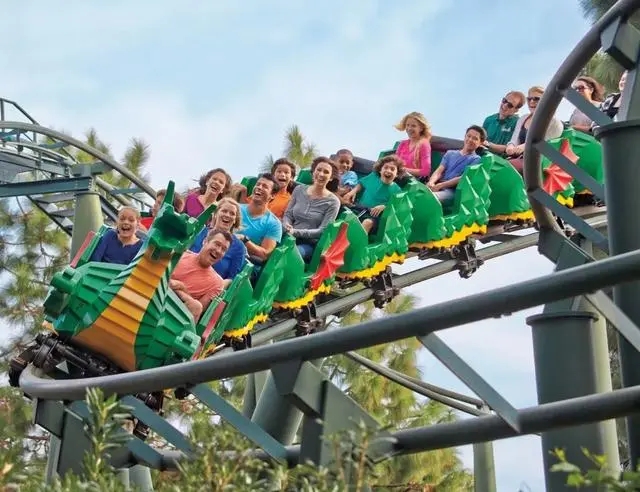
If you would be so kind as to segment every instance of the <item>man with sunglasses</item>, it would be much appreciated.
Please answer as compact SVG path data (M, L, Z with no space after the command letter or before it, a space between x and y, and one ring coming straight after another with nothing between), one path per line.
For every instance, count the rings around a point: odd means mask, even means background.
M511 140L518 118L516 114L520 108L524 105L525 100L525 96L522 92L516 91L511 91L502 98L498 113L488 116L484 121L482 126L487 133L487 138L483 145L492 152L499 155L505 155L506 145Z

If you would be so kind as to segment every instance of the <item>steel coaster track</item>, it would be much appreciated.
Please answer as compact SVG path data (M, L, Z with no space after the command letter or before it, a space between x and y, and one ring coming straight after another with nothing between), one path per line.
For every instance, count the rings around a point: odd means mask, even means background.
M84 152L106 167L106 171L114 171L126 178L144 194L145 198L155 199L155 191L146 183L112 158L81 141L57 131L41 126L18 105L10 101L0 99L0 107L3 117L5 104L13 104L30 122L0 121L0 161L4 162L8 174L14 176L28 174L32 180L19 183L26 186L38 178L53 183L73 179L75 171L80 164L66 148L75 148ZM74 210L71 208L59 209L58 204L70 202L75 197L73 193L44 192L37 195L27 194L23 195L38 209L45 213L53 222L70 236L72 231ZM133 205L132 199L142 205L149 206L142 197L118 193L114 186L98 176L90 176L100 194L102 211L106 223L113 223L117 216L117 207L111 200L120 205ZM54 143L38 143L38 136L46 137ZM6 180L11 187L13 180Z
M119 394L137 393L145 385L139 386L135 379L140 375L157 369L144 370L97 378L57 381L35 376L20 380L20 386L23 391L33 397L56 400L65 400L82 399L87 388L82 388L79 393L67 393L71 383L81 381L87 383L87 387L93 386L92 381L104 389L104 382L116 381L116 388L113 392ZM256 346L263 345L284 335L291 334L297 323L297 319L291 318L255 330L252 337L254 348L238 351L227 347L206 360L233 357L246 353L250 354L261 348ZM423 281L435 278L457 270L457 260L446 260L394 277L394 285L402 289ZM352 308L373 298L374 290L370 288L363 288L354 292L319 305L317 309L317 317L328 317ZM523 236L515 236L511 240L478 250L478 256L486 261L514 252L536 246L539 234L533 232ZM178 376L186 369L187 373L191 373L190 367L203 363L202 359L169 366ZM187 376L183 378L179 376L177 382L166 387L178 387L194 383ZM599 217L591 219L601 227L606 226L606 221ZM204 375L205 379L199 378L197 382L206 382L216 380ZM61 393L58 383L64 384L65 388ZM126 389L118 383L125 381ZM302 338L314 337L319 334L314 334ZM134 382L129 384L132 377Z
M147 370L88 379L54 380L39 377L33 366L27 366L20 379L20 387L26 395L42 400L73 401L72 407L84 398L87 388L99 387L107 394L126 395L182 387L201 388L203 383L267 370L277 363L296 358L307 360L345 353L370 346L434 332L461 324L503 315L503 306L496 307L492 299L499 298L512 307L511 312L529 308L556 298L573 297L586 290L595 291L615 284L622 271L628 277L640 277L640 252L619 257L614 261L608 259L522 283L412 311L406 314L388 317L344 329L337 329L236 352L224 351L207 359ZM481 412L469 412L480 416L472 419L503 437L536 433L546 428L540 419L550 411L569 412L565 408L552 405L547 408L522 409L524 422L532 421L517 431L504 422L504 418ZM535 232L478 250L478 257L488 260L537 245L539 234ZM454 271L456 267L454 259L425 267L396 277L397 286L404 287ZM364 289L318 306L318 316L326 316L348 309L373 297L372 289ZM266 328L255 335L257 344L285 335L292 330L296 320L286 320ZM157 451L156 461L152 461L133 450L133 459L165 468L175 466L176 460L190 453ZM393 444L398 454L420 452L411 433L399 431L392 435L402 439ZM464 444L476 442L484 433L477 430L455 441ZM630 398L640 392L640 388L631 395L616 397L615 411L627 406ZM587 219L590 225L599 229L606 227L606 219L601 215ZM156 415L161 424L149 420L148 424L155 432L162 426L173 428L168 422ZM590 422L600 415L600 411L581 417L577 422ZM290 459L296 458L299 448L283 447ZM600 272L600 278L578 270L585 268ZM265 444L264 451L256 451L256 456L273 455ZM587 399L583 403L589 408L598 402ZM396 382L415 391L405 380ZM477 407L479 401L471 399L468 403ZM430 449L444 447L434 444ZM549 286L540 293L542 285ZM157 432L163 437L167 432ZM553 278L555 285L548 284Z

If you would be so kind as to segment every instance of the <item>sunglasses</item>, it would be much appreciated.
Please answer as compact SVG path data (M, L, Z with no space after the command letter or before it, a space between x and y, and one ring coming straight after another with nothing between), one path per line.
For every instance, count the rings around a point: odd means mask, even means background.
M541 98L538 96L530 96L532 97L527 97L527 101L530 102L536 102L540 101Z
M587 87L583 86L575 86L577 87L573 87L573 89L579 92L583 92L583 91L587 90Z
M516 106L510 102L505 98L503 98L501 102L502 102L502 104L507 106L510 109L512 109Z

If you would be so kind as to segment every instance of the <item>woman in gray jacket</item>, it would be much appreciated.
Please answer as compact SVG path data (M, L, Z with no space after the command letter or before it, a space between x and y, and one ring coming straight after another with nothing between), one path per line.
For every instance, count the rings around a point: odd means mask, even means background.
M302 257L306 262L312 257L315 245L327 225L335 220L338 214L340 206L340 201L331 188L336 188L338 172L334 163L328 157L318 157L313 162L311 167L313 182L310 186L299 185L294 190L283 218L283 229L296 238L297 246Z
M520 117L516 124L511 141L507 145L505 151L507 157L513 166L520 172L522 172L524 148L527 134L529 128L539 101L544 93L544 89L539 86L534 86L529 89L526 100L530 112ZM560 137L564 129L562 121L555 117L553 117L547 129L544 140L548 140Z

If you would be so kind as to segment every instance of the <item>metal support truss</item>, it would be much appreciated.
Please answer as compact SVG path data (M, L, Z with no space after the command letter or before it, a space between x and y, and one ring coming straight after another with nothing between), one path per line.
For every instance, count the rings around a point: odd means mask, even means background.
M632 13L640 8L640 0L620 0L591 29L564 61L551 81L538 106L527 136L525 147L524 177L535 215L541 230L540 253L557 260L561 252L550 246L548 239L561 232L555 220L555 216L570 225L592 245L614 256L640 249L638 209L640 205L640 175L637 171L637 163L640 158L638 139L640 135L640 79L637 68L640 60L640 34L628 21ZM535 325L554 323L554 336L546 329L534 327L534 341L536 345L539 398L541 402L598 391L605 391L609 385L604 377L603 332L603 324L595 329L592 325L597 318L563 312L558 306L566 307L568 303L559 303L549 307L549 317L532 320ZM557 155L544 140L545 132L563 96L592 118L597 126L593 133L602 142L605 188L595 182L575 165ZM640 321L640 282L615 283L614 292L615 306L601 293L587 295L588 304L577 300L569 309L576 309L578 302L584 308L592 306L623 323L618 326L622 380L625 387L640 385L640 333L637 326ZM540 164L540 152L546 155L607 204L607 216L609 221L608 240L543 191ZM618 114L615 123L595 109L569 86L600 47L629 71ZM576 447L581 442L616 458L612 442L613 424L602 423L598 434L596 427L587 427L584 433L565 431L543 435L543 447L560 444ZM628 416L627 423L631 460L634 469L640 457L640 417ZM561 361L563 348L572 350L577 365L569 368L567 360ZM559 478L547 473L547 486L552 489L560 486ZM594 259L581 258L579 254L575 256L580 264ZM580 459L577 451L572 459ZM554 372L545 368L554 365Z

